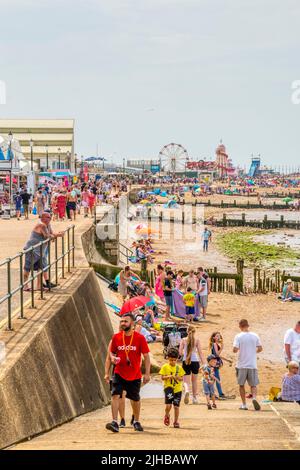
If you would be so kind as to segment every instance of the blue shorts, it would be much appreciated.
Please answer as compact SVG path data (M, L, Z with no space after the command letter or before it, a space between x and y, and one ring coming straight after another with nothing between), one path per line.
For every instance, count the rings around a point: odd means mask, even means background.
M170 307L174 306L173 305L172 295L170 296L165 296L166 305Z
M215 394L214 384L208 384L208 383L203 381L203 391L205 395L207 395L211 396Z
M194 315L195 311L195 310L194 306L190 307L192 306L186 306L186 315Z

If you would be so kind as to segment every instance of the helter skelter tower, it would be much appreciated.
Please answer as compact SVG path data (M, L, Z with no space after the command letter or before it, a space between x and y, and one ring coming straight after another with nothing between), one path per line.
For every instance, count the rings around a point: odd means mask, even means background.
M216 150L216 165L218 176L218 177L223 178L221 177L226 177L230 171L229 172L231 164L230 166L229 158L228 154L226 152L226 148L224 144L223 145L222 140L220 140L220 143Z

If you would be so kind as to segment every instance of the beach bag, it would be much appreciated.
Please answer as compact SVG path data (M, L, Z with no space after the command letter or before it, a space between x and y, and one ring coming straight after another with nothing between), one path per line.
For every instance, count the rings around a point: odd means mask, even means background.
M35 215L37 215L37 209L35 205L32 210L32 214Z
M268 400L273 401L277 401L278 399L278 395L280 394L281 390L281 388L277 387L271 387L269 391L269 393Z

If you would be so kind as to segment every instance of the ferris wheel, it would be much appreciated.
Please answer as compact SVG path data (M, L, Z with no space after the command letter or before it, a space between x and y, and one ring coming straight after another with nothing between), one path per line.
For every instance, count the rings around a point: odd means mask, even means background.
M164 146L159 153L159 158L162 169L166 172L171 172L184 171L186 167L186 163L189 159L187 151L182 145L174 143L169 144Z

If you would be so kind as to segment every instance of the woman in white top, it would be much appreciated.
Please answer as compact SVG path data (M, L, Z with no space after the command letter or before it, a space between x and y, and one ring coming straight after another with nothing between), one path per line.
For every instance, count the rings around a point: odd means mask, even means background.
M188 328L188 336L182 339L180 344L179 351L180 356L182 356L183 363L182 366L185 372L184 381L185 394L184 401L185 405L189 403L190 386L192 381L193 404L198 404L197 393L197 379L200 366L200 360L203 365L205 362L199 339L195 337L196 330L194 326L190 325Z

